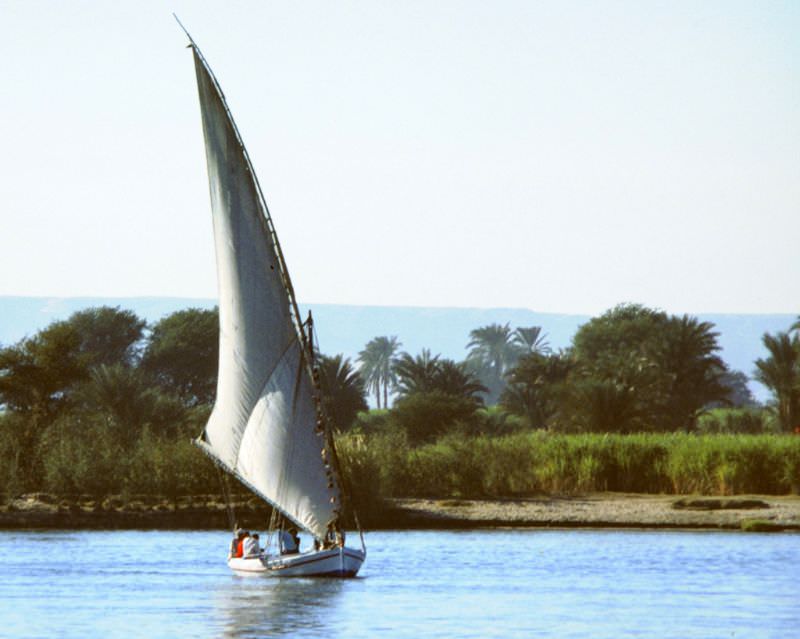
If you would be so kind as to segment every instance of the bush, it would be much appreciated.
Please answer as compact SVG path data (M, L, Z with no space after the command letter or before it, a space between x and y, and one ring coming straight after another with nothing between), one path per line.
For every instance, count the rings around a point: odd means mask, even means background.
M797 492L800 487L800 438L789 436L697 436L689 434L581 435L562 435L540 432L494 436L465 437L452 434L414 448L405 448L405 440L365 436L359 443L360 454L371 461L368 476L378 476L379 494L384 497L450 497L467 498L524 496L540 493L567 493L599 491L684 494L695 493L727 495L748 493L777 494Z
M675 493L734 494L750 493L785 494L792 489L791 481L793 452L800 448L800 439L785 436L749 435L689 436L674 436L675 442L670 451L667 473Z
M382 502L381 489L381 469L378 465L376 456L367 450L365 435L358 433L354 433L347 436L341 436L337 438L336 448L342 474L342 480L349 499L349 507L364 516L367 522L370 518L371 513L380 511Z
M179 496L186 495L207 493L219 485L219 472L209 460L185 437L174 439L156 435L145 429L131 454L129 469L124 480L124 487L130 493L163 495L173 499Z
M765 412L757 408L716 408L700 416L697 426L698 434L759 434L765 432L768 424Z
M559 434L540 431L521 431L498 435L468 435L454 421L450 431L413 446L406 430L384 415L366 415L372 432L357 430L335 437L343 476L352 504L366 522L382 513L384 497L499 498L548 493L569 493L595 491L725 495L755 493L776 494L800 493L800 437L791 435L597 434ZM63 416L42 431L32 449L21 444L33 426L15 415L1 414L0 419L0 492L9 493L44 491L57 495L88 494L99 497L115 494L140 494L176 496L205 494L219 482L217 469L183 435L173 436L143 428L132 443L122 445L101 414ZM19 458L29 459L28 471L20 471ZM233 483L237 494L246 490Z
M390 414L390 420L406 433L410 444L414 445L432 441L458 424L468 429L474 428L476 411L478 406L474 400L437 391L413 393L397 401Z
M21 445L19 434L22 426L17 415L0 413L0 492L9 497L24 491L23 476L20 459L25 453Z
M43 469L41 488L53 494L88 494L98 497L121 492L129 460L117 442L111 435L103 417L63 416L47 428L42 436L38 451Z
M475 434L498 435L510 434L522 431L528 429L527 421L525 417L508 413L498 405L477 409L473 422Z
M37 452L42 464L43 472L36 489L59 495L80 493L101 497L114 494L134 494L165 495L173 498L181 495L206 493L218 484L217 470L194 446L187 436L174 437L156 434L146 428L139 432L133 443L121 443L103 417L98 415L80 416L74 415L61 417L43 433Z
M352 431L368 434L378 433L385 430L389 424L389 419L390 411L386 409L370 409L372 410L359 412L353 425Z
M335 442L344 484L350 502L349 506L357 513L363 524L368 526L382 516L384 506L383 498L404 492L402 487L408 485L408 470L406 461L408 444L404 433L395 429L387 428L381 433L370 435L354 431L338 435Z

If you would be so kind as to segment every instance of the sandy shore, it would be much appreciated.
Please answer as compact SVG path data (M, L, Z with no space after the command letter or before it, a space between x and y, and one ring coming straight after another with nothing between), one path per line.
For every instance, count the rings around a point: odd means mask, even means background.
M395 507L399 509L412 528L539 527L717 529L740 529L754 520L766 522L764 528L800 531L800 496L741 496L726 498L691 496L681 497L673 496L606 493L582 496L548 497L508 500L396 500Z
M580 496L531 498L502 500L402 499L388 500L381 512L360 513L366 529L460 529L492 527L633 528L691 529L723 529L736 530L755 526L756 530L800 531L800 496L748 496L726 497L674 496L605 493ZM57 499L45 494L20 495L0 507L0 529L227 529L229 525L226 509L217 495L206 495L169 499L160 497L110 498L99 500L89 498ZM236 516L242 526L257 528L263 527L269 516L268 510L255 497L236 503Z

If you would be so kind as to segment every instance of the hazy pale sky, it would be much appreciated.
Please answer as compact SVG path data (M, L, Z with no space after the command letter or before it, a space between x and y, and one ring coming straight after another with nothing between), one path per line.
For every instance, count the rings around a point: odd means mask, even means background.
M309 303L528 308L548 312L596 313L627 300L678 312L799 312L800 293L800 2L432 2L0 2L0 55L3 77L0 104L0 295L216 297L216 283L205 160L192 58L170 12L175 11L199 44L223 87L265 192L299 298Z

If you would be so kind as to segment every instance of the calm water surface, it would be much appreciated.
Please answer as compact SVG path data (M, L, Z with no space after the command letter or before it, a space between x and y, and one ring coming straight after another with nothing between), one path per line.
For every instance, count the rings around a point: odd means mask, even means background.
M359 578L350 580L283 579L234 576L224 563L228 535L210 532L0 532L0 636L49 637L319 637L614 637L800 637L800 535L764 535L733 533L502 530L459 532L386 532L367 535L368 557Z

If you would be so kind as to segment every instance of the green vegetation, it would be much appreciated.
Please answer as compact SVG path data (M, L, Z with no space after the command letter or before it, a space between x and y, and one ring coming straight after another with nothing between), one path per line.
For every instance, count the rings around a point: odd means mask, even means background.
M201 405L213 402L215 393L218 362L219 323L218 312L198 309L187 309L172 314L162 319L153 326L147 341L147 345L142 357L141 366L163 390L176 393L188 405Z
M394 370L396 362L395 354L401 345L396 336L389 337L383 336L374 338L368 342L364 350L359 353L360 371L367 389L375 392L376 407L381 409L381 391L383 391L383 407L388 409L388 400L389 390L396 382L396 375Z
M351 424L356 418L358 413L367 409L364 385L361 377L353 367L349 359L345 358L341 355L332 356L319 355L318 364L320 372L320 382L324 393L323 406L325 411L332 419L334 424Z
M726 399L728 392L721 382L721 377L727 368L715 352L719 350L712 325L687 316L678 317L636 305L621 305L588 322L579 329L574 338L573 357L575 365L565 396L565 402L569 410L560 420L563 424L589 431L618 431L623 432L692 430L698 416L709 403Z
M781 532L786 529L782 525L772 521L759 519L749 519L742 521L741 526L742 531L749 532Z
M753 405L743 373L728 370L719 357L714 327L687 316L676 317L633 304L614 308L580 328L570 349L551 353L540 327L485 326L470 332L466 361L456 362L424 350L420 354L398 353L397 337L375 337L359 355L359 370L341 355L318 357L325 409L336 425L340 463L358 509L373 513L385 497L510 497L535 494L599 491L716 495L800 493L800 437L791 434L800 424L800 325L763 339L769 355L756 363L755 376L774 393L767 407ZM0 494L44 491L58 495L194 495L217 491L219 479L213 466L189 441L201 432L213 404L216 383L218 318L216 312L188 308L149 326L129 311L105 307L84 310L0 351ZM373 391L378 410L367 411L366 390Z
M774 432L779 432L779 426L769 412L753 405L740 408L716 408L710 409L699 417L696 431L701 434L754 434Z
M648 493L729 495L750 493L785 494L800 490L800 439L793 436L658 434L611 435L591 434L567 435L538 432L524 432L499 436L480 435L468 438L456 434L446 435L432 443L410 448L399 430L390 430L384 433L369 435L354 432L339 437L337 448L345 459L358 458L358 468L348 469L353 486L361 486L384 497L418 497L499 498L540 494L606 491Z
M770 354L768 358L756 360L756 379L772 390L776 397L775 408L779 422L784 430L800 429L800 334L800 329L796 323L792 328L795 332L794 337L782 332L776 335L764 334L763 342Z
M0 350L0 492L45 491L61 494L78 492L87 494L136 493L157 490L166 494L198 489L213 470L190 446L189 437L198 435L208 416L216 382L217 336L217 312L188 309L163 319L146 334L146 323L129 311L106 307L83 310L15 344ZM191 458L190 466L177 462Z
M467 346L469 350L465 364L483 385L485 389L487 403L496 404L506 386L508 376L522 356L534 354L545 354L550 351L541 327L521 327L512 331L509 324L492 324L471 330Z
M21 424L18 417L7 414L0 416L0 492L8 496L26 492L46 492L56 495L70 495L87 494L97 498L110 495L129 495L142 494L174 496L218 492L219 481L216 470L191 443L187 432L182 435L158 433L148 427L137 430L134 437L119 438L115 423L97 415L61 417L42 431L34 449L21 448L19 434ZM20 462L27 458L36 471L32 472Z

